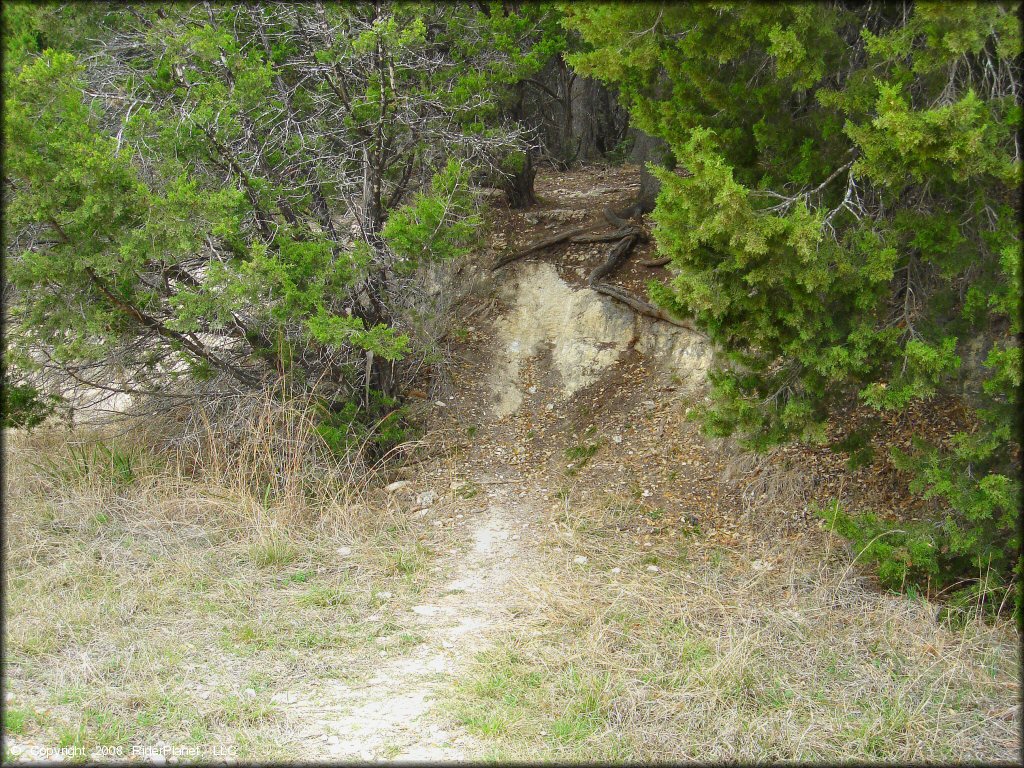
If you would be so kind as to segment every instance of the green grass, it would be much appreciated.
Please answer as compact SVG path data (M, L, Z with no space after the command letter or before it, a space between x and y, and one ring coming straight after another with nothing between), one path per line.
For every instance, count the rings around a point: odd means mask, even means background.
M310 587L298 597L298 603L303 606L323 608L347 605L353 603L353 597L348 586L344 584L335 586L321 585L315 585Z
M565 450L565 457L575 464L574 469L581 469L598 452L601 447L601 442L593 442L591 443L581 443L571 446Z
M294 561L298 556L298 551L293 543L282 537L276 537L251 545L249 555L253 563L261 568L269 568L286 566Z
M12 705L8 704L3 711L2 722L2 729L4 733L19 735L23 735L32 728L45 722L45 718L30 707Z

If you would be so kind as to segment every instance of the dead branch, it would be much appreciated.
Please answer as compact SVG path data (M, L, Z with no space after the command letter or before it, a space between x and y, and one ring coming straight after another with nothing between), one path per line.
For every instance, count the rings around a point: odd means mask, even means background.
M663 310L624 291L616 286L605 283L591 283L591 289L608 296L625 304L639 314L669 323L678 327L684 328L707 338L706 334L699 330L690 320L676 318Z
M539 241L525 248L511 254L499 258L492 267L492 270L496 270L530 254L561 243L583 233L587 229L584 227L578 227L563 231L545 239Z

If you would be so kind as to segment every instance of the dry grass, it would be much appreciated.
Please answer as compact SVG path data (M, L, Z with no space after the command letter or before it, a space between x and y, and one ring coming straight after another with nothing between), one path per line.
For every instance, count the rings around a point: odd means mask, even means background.
M414 541L399 515L369 488L366 470L326 463L306 420L268 406L253 408L241 440L228 448L216 428L177 437L173 450L154 451L156 424L115 435L101 428L8 433L5 453L6 677L11 699L4 731L24 744L92 750L166 744L206 749L226 748L237 757L288 755L290 738L276 695L316 678L362 679L381 658L377 638L401 632L408 602L421 590L430 553Z
M779 761L1016 761L1021 753L1017 637L1011 625L988 626L974 619L960 626L937 623L935 604L879 593L859 581L846 553L796 544L744 551L711 547L682 537L645 548L638 539L614 533L615 511L562 511L547 575L519 585L522 620L481 656L446 703L452 718L492 745L491 758L504 760Z

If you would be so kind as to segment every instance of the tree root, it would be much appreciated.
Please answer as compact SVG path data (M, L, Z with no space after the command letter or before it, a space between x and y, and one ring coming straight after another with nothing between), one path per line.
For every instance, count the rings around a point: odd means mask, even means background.
M570 242L575 243L594 243L615 241L633 235L642 236L643 232L640 227L632 226L627 226L610 233L602 234L594 234L580 235L570 238Z
M590 287L597 292L610 297L625 304L639 314L683 328L707 338L706 334L701 331L689 320L676 318L665 311L614 286L607 283L591 283Z
M632 234L624 237L614 246L610 250L604 262L596 267L588 277L588 283L592 286L599 280L609 275L618 269L626 260L639 239L638 235Z
M660 308L628 293L619 287L601 281L619 269L625 262L638 242L647 235L641 227L624 220L609 207L604 210L605 218L619 228L615 232L604 234L584 234L586 227L580 227L564 230L516 252L499 258L492 267L493 271L537 251L569 241L575 243L588 243L618 241L609 251L605 260L592 271L588 278L588 285L593 290L625 304L638 314L683 328L707 338L690 320L677 318ZM670 262L670 258L640 261L643 266L651 268L664 266Z
M561 243L566 241L585 232L586 227L575 227L558 233L511 254L499 258L492 267L492 272L530 254Z

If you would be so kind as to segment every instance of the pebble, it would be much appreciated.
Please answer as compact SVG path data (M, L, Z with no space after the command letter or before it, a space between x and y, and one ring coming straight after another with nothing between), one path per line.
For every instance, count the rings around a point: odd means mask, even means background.
M580 565L588 563L588 558L585 556L579 555L574 558L573 562Z
M548 403L546 406L546 410L549 411L553 411L554 407L554 403Z
M621 568L619 567L615 567L611 569L611 573L616 574L622 573L621 572Z
M394 595L389 591L382 591L377 593L377 598L385 600L389 599Z
M352 548L349 546L343 546L336 550L337 554L342 557L349 557L352 553Z
M405 480L399 480L391 483L384 488L388 492L394 492L403 488L411 484L411 481Z
M658 566L654 565L648 565L647 567L647 571L654 573L655 572L659 572L660 570Z

